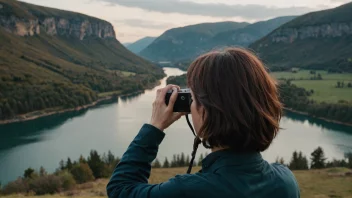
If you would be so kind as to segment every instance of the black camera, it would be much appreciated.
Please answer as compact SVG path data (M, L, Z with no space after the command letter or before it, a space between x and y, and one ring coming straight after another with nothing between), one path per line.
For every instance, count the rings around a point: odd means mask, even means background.
M192 102L192 99L191 94L189 89L179 89L177 99L174 105L173 112L185 112L190 113L190 106ZM170 98L172 94L173 90L169 90L166 95L165 100L166 105L170 104L169 103Z

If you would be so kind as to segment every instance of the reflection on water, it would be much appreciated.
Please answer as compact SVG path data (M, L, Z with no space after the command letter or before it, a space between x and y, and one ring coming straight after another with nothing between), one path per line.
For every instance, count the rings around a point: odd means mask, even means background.
M137 100L138 100L139 97L145 93L145 91L140 91L142 92L138 92L124 96L121 96L120 99L122 103L131 103Z
M166 86L166 77L158 87L141 92L103 102L97 106L75 112L70 112L46 117L31 121L0 126L0 182L5 183L22 175L24 170L29 167L37 169L42 165L50 172L54 171L58 166L59 161L68 157L72 159L78 159L81 154L87 156L92 148L101 153L111 150L117 157L122 155L143 124L149 122L157 88ZM318 145L323 147L327 158L342 158L344 153L352 150L352 127L343 126L288 112L281 122L282 129L271 147L263 153L263 157L272 163L278 155L288 162L294 150L299 150L308 156ZM173 154L184 152L186 155L191 153L193 142L193 136L187 124L185 119L180 119L165 131L166 135L164 140L160 146L158 157L161 162L166 157L171 159ZM165 68L166 75L182 75L183 71L173 68ZM198 153L210 152L200 146Z

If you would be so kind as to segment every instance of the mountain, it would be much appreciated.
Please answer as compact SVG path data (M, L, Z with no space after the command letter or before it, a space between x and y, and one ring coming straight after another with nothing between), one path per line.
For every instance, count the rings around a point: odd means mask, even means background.
M249 46L257 52L260 56L268 65L272 69L281 69L294 67L298 67L310 69L324 69L345 71L352 72L352 2L333 9L309 13L295 19L290 22L283 25L265 37Z
M241 46L246 47L250 44L263 37L280 26L290 21L296 17L294 16L286 16L284 17L280 17L265 21L258 22L253 24L243 23L228 22L208 24L202 24L174 29L167 31L148 47L139 54L146 58L155 61L167 61L176 62L194 58L201 54L209 51L215 48L219 48L231 46Z
M130 44L127 47L126 45L127 49L128 49L132 52L136 54L140 53L140 52L152 43L156 38L154 37L145 37L135 42Z
M133 43L130 42L126 42L128 43L122 43L123 46L127 47Z
M160 79L164 74L162 70L149 62L135 55L124 47L116 40L113 26L108 22L92 17L76 13L43 7L12 0L0 0L0 120L13 118L17 115L29 112L51 108L58 109L75 107L90 103L96 100L99 93L116 91L122 93L140 90Z
M221 22L219 23L206 23L171 29L165 32L146 48L140 52L140 55L150 60L157 61L173 61L192 58L197 55L203 53L202 46L210 40L217 34L221 32L242 28L248 25L248 23L226 22Z
M243 28L224 32L221 32L215 36L208 44L207 49L212 50L210 49L220 47L227 46L241 46L246 47L261 38L265 36L277 28L286 23L297 17L295 16L283 16L285 17L280 17L265 21L261 21L247 26Z

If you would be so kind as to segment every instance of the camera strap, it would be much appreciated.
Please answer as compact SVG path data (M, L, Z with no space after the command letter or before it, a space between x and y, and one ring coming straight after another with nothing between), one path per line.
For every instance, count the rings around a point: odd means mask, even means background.
M191 155L191 159L187 172L187 174L190 174L193 166L194 161L198 147L201 142L202 142L200 138L196 135L194 130L189 120L188 114L187 113L186 118L187 122L192 132L195 137L193 145L193 150Z

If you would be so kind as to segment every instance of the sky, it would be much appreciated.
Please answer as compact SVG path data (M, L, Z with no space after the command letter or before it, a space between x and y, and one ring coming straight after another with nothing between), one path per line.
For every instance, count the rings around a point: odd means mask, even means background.
M265 20L280 16L297 15L301 15L309 12L332 8L351 1L352 0L20 0L22 1L39 5L82 13L109 21L114 27L117 39L123 43L133 42L144 37L149 36L157 37L167 30L172 28L207 22L232 21L241 22L253 22Z

